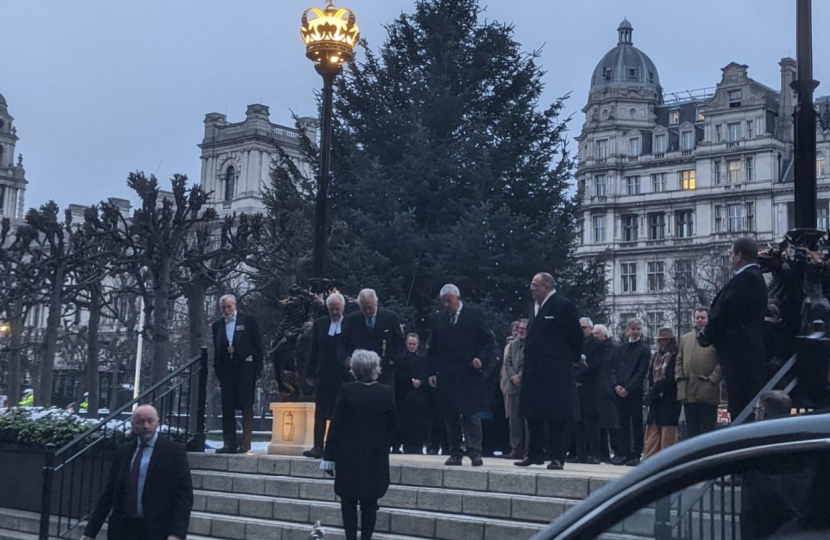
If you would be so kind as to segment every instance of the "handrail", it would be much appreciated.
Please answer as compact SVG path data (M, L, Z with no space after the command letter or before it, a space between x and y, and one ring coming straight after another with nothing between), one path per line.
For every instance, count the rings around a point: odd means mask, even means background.
M129 410L135 405L143 403L155 405L163 423L166 410L168 435L175 428L177 433L182 433L189 448L204 450L206 437L205 424L208 360L207 348L202 346L200 355L191 359L144 391L138 396L56 450L54 445L47 445L43 469L39 539L66 538L90 515L106 478L108 457L92 450L105 441L116 442L123 426L129 422L129 417L116 422L117 426L107 431L110 423ZM54 513L58 523L52 523Z
M116 418L143 400L157 390L168 383L174 378L180 375L195 364L201 361L203 355L207 355L207 347L202 347L202 354L191 359L186 363L175 370L143 392L139 396L135 398L107 416L89 429L61 447L55 453L56 458L61 455L84 439L89 437L93 433L103 428L112 420Z

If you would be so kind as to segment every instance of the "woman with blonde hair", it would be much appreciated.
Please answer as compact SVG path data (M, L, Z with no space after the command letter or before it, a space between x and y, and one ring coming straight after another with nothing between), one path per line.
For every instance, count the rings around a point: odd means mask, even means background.
M651 358L648 374L648 392L646 400L649 406L644 444L644 459L662 450L677 443L677 430L681 405L677 399L677 384L675 378L675 368L678 351L678 344L673 331L671 327L663 327L658 330L657 340L658 349Z

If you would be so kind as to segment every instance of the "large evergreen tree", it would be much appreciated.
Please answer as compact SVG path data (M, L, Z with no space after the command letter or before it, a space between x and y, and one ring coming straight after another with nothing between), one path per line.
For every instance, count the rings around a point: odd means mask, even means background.
M383 302L402 311L406 305L422 316L434 307L441 284L456 282L465 298L485 305L508 320L525 314L529 285L533 272L547 270L560 278L560 287L595 316L605 287L600 264L578 268L571 257L576 238L577 204L570 185L574 163L566 147L567 120L562 117L564 98L549 104L542 103L544 71L538 66L539 51L524 51L516 39L511 25L484 20L477 0L417 0L413 14L403 14L388 26L388 39L376 53L364 43L363 60L351 64L336 84L332 200L334 222L343 224L332 237L328 274L350 291L367 286L376 288Z

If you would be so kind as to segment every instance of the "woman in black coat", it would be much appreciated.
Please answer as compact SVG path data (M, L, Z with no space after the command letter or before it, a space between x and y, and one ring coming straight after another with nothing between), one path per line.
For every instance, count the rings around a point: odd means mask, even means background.
M342 386L338 394L325 448L325 459L321 465L324 470L333 470L335 475L334 490L341 499L342 518L347 540L356 540L358 523L357 508L359 501L361 512L361 540L370 540L374 531L378 506L376 501L385 495L390 482L389 465L389 447L397 422L392 386L378 384L377 379L380 373L380 359L376 353L364 350L355 350L351 357L351 369L356 381Z
M670 327L661 327L658 332L657 340L659 349L652 357L648 373L648 393L645 401L649 404L649 409L646 424L644 447L644 459L677 442L677 430L681 405L677 398L677 384L675 378L675 369L678 350L678 344L673 331Z

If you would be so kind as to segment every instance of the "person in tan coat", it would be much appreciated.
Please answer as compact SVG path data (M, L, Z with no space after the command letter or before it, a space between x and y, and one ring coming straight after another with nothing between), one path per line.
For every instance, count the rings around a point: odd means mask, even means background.
M715 348L711 346L701 347L696 337L707 326L709 310L703 306L694 311L695 329L685 334L681 338L675 371L678 401L682 402L686 422L688 438L714 430L717 422L717 413L721 398L721 384L723 376Z
M519 417L519 396L524 359L524 347L527 331L528 319L522 319L517 326L516 338L509 343L505 350L503 369L503 376L500 382L500 388L504 396L506 417L509 421L511 452L503 457L507 459L521 460L525 458L527 442L525 421Z

